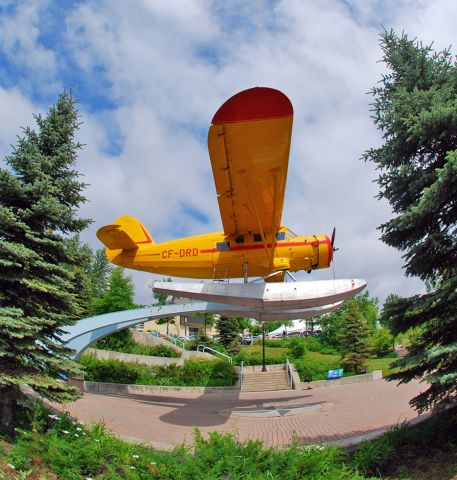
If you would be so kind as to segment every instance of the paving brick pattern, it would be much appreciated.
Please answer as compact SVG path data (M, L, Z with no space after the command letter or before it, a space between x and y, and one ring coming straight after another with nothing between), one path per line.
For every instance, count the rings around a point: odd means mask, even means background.
M339 385L302 391L244 392L199 395L195 394L114 395L86 394L82 398L66 407L69 413L86 423L104 420L109 429L125 438L148 443L157 448L168 449L182 442L191 443L195 426L205 433L213 431L230 432L240 440L253 439L262 440L266 446L289 446L294 436L303 444L327 442L365 434L374 430L388 427L416 417L416 413L408 404L409 400L426 387L415 381L398 387L394 382L378 381L347 385ZM283 416L265 417L236 416L229 413L231 409L252 407L263 408L272 406L279 407L295 406L298 413ZM313 408L300 408L312 404Z

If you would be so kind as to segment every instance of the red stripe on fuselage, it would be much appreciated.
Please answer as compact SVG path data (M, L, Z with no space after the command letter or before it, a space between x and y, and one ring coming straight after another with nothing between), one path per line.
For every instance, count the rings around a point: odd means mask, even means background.
M232 247L228 250L217 250L216 248L208 249L201 249L199 254L204 254L220 252L244 251L249 250L257 250L265 248L263 244L258 244L256 245L252 245L236 246ZM326 236L326 239L317 241L317 240L302 242L291 242L277 243L275 248L293 247L315 245L325 244L330 245L329 253L331 258L331 246L329 239ZM143 253L145 254L130 255L125 257L135 257L156 256L160 256L160 253ZM272 248L272 243L267 244L267 248Z

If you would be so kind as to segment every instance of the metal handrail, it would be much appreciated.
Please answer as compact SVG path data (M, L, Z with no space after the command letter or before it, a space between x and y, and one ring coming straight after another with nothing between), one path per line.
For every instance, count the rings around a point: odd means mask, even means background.
M164 333L165 334L160 334L160 335L165 337L170 341L176 346L181 347L179 348L185 349L185 342L168 334ZM179 342L183 345L181 346L180 346L176 343Z
M287 357L286 362L286 370L289 376L290 380L290 387L292 390L293 386L293 376L291 368L291 365Z
M196 349L199 353L201 350L202 354L206 350L210 351L214 353L222 356L228 359L231 364L232 364L232 357L228 355L218 351L212 348L205 345L199 344Z
M240 366L240 390L242 390L243 380L243 361L241 361Z

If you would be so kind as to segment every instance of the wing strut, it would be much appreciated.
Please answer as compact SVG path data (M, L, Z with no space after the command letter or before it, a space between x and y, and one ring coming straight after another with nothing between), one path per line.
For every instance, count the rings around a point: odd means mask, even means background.
M267 261L270 262L270 258L268 254L268 245L266 239L264 230L261 221L260 216L258 212L256 203L251 191L246 175L244 175L245 185L247 191L254 209L254 212L262 240L264 246L264 250L267 258Z
M275 226L275 222L274 222L276 214L277 200L277 188L278 178L277 173L275 170L273 173L273 201L272 220L271 225ZM273 266L274 256L277 240L276 236L276 232L272 231L272 242L270 256L270 270Z

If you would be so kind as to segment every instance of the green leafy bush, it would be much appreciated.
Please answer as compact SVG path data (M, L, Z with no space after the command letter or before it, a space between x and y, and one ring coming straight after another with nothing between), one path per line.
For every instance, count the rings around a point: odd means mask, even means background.
M313 352L332 355L339 355L339 352L335 348L325 344L320 336L305 336L301 337L291 337L283 339L269 339L265 340L265 345L269 347L276 348L290 348L292 344L300 343L304 345L305 350ZM257 344L261 344L261 338L254 343Z
M306 353L301 359L294 360L294 365L302 382L306 379L319 380L327 378L326 377L328 370L341 368L340 360L339 357L324 357L317 358L313 357Z
M381 327L373 332L370 339L372 351L378 358L386 356L389 353L393 351L394 338L390 332L386 327Z
M292 358L297 359L302 358L306 351L305 343L298 338L292 340L289 344L289 351Z
M148 385L183 386L233 386L236 382L237 376L231 364L223 360L185 360L183 367L173 364L165 366L148 366L136 363L130 363L117 360L99 360L93 355L82 355L78 361L84 366L86 380L90 381L112 383Z
M234 357L233 356L235 364L240 365L242 360L245 366L258 365L262 365L262 352L260 351L250 352L243 349ZM272 354L269 352L265 360L265 364L278 364L285 363L288 356L288 354L283 352L276 354Z
M193 447L182 444L169 451L156 451L145 446L123 441L111 435L101 423L86 427L66 417L53 416L45 418L41 427L34 432L28 431L19 432L16 444L8 459L18 470L33 467L32 458L49 467L60 480L79 480L86 477L95 480L117 480L124 479L137 480L156 479L167 480L200 478L211 479L233 479L262 480L278 478L293 480L308 478L315 480L364 480L352 468L345 465L342 453L335 447L300 447L297 443L286 449L264 448L260 441L249 441L239 442L231 434L210 433L206 439L195 429Z
M181 353L173 348L165 345L160 344L156 345L150 345L136 344L124 352L133 354L163 357L172 358L181 358Z
M160 344L156 345L148 345L136 343L133 338L133 335L130 329L124 329L100 340L94 344L94 348L111 351L140 355L157 356L161 357L178 358L182 355L180 352L168 346Z

